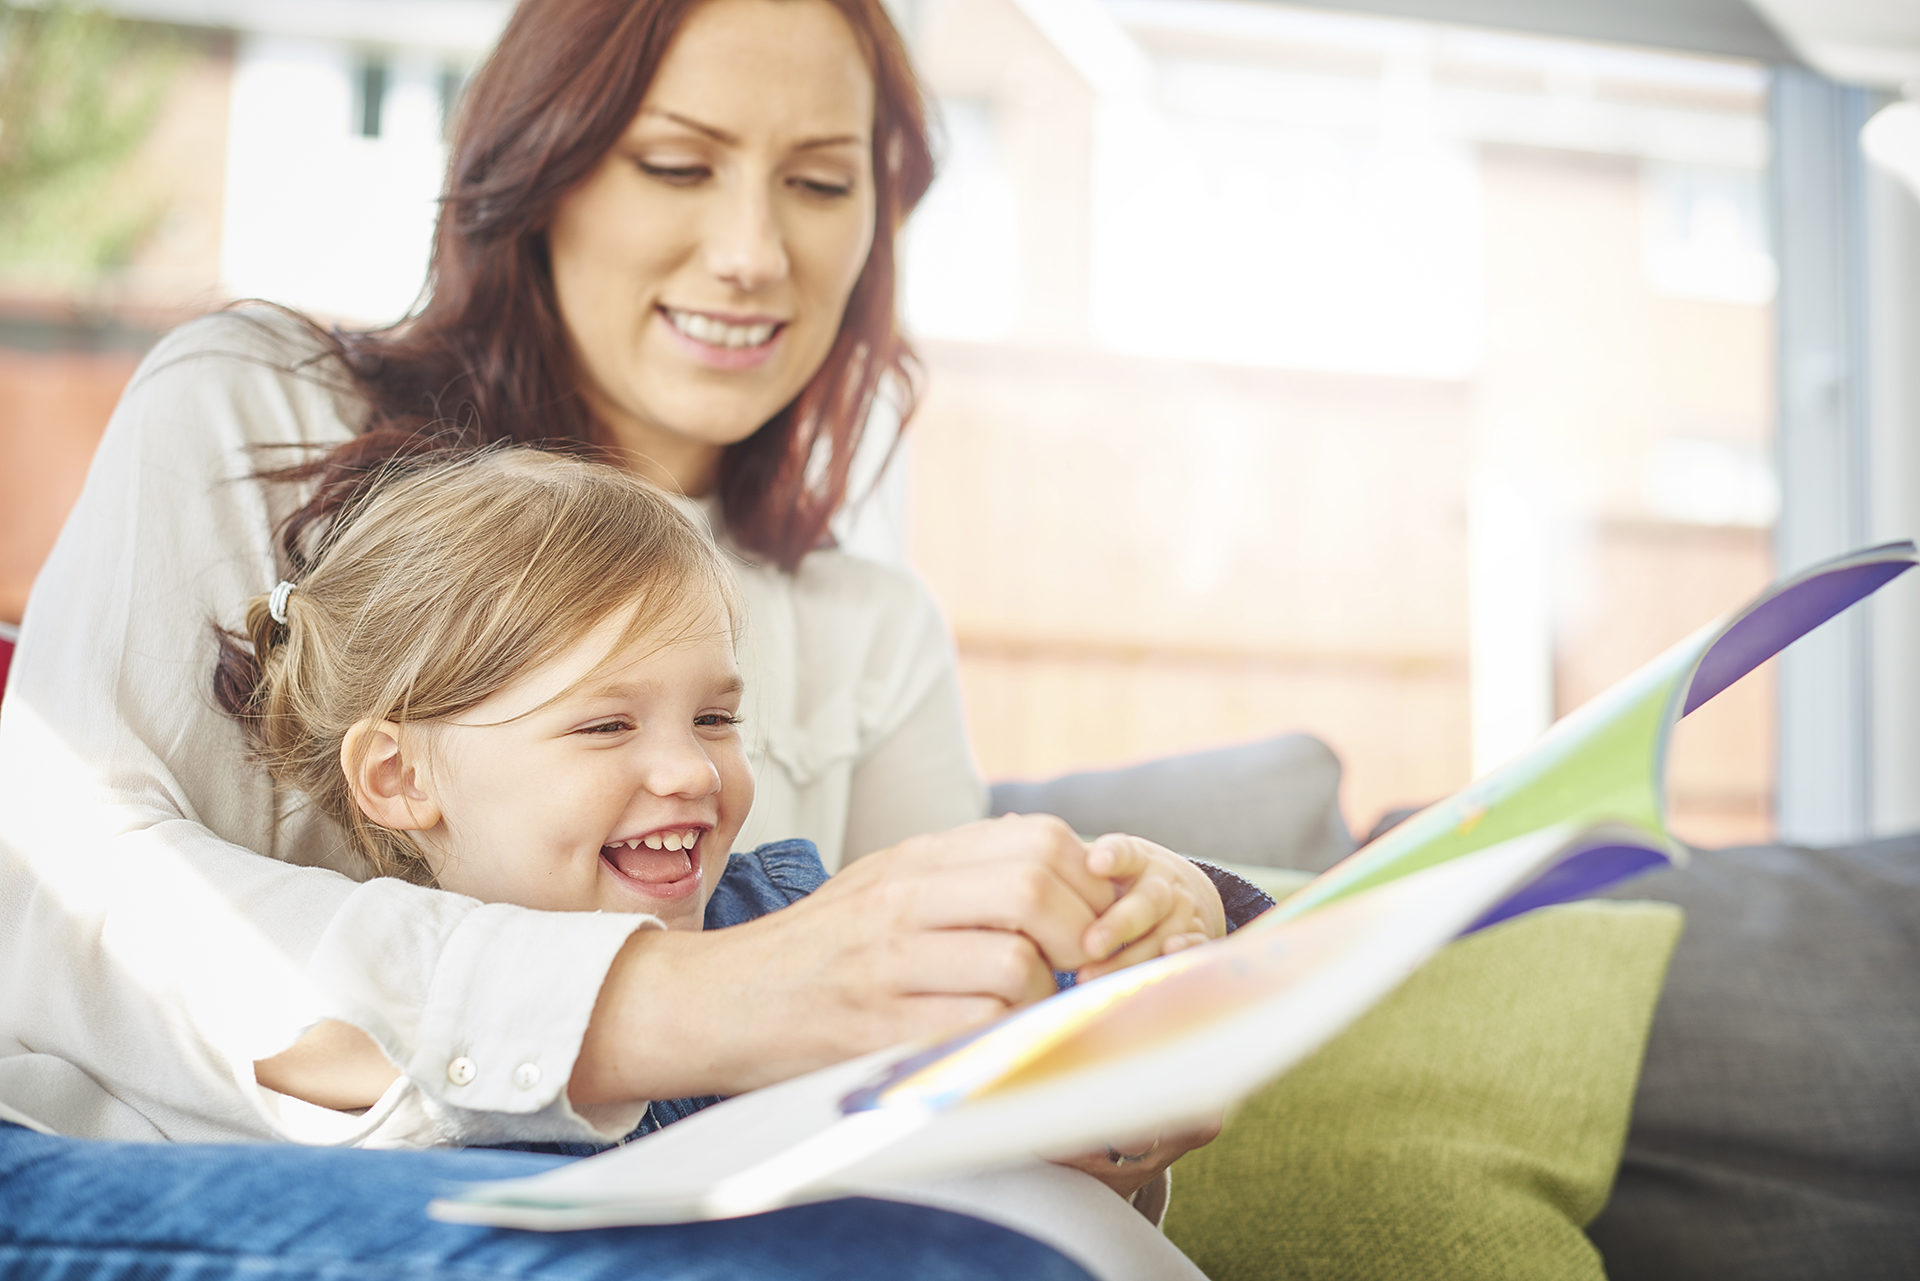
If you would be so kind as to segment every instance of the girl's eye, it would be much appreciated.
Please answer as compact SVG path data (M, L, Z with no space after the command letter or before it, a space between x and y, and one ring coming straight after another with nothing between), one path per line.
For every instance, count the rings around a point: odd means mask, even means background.
M693 186L709 176L708 167L701 165L668 165L637 161L638 167L648 176L673 186Z
M811 178L794 178L793 184L808 194L826 200L836 200L846 198L852 194L855 185L851 182L835 182L827 180Z
M703 714L697 717L695 721L696 726L703 728L733 727L741 724L741 718L735 714L720 712Z
M615 719L580 728L579 733L589 735L608 735L626 732L632 729L632 723L624 719Z

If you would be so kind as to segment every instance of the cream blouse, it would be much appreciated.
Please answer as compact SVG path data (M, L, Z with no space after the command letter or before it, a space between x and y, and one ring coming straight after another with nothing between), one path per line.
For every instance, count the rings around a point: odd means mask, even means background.
M0 1117L65 1134L118 1139L265 1139L372 1145L615 1138L636 1125L643 1104L575 1110L564 1093L598 989L613 956L648 916L533 911L366 876L336 828L275 791L211 696L212 619L235 625L246 601L284 575L271 529L301 496L250 475L300 455L283 447L346 441L363 413L309 335L287 318L265 310L204 317L164 339L140 367L110 422L78 502L32 593L0 722ZM911 834L954 826L984 814L985 794L965 744L950 637L926 590L906 572L835 552L814 553L791 575L739 560L749 626L741 655L757 800L738 847L792 835L814 839L830 867ZM258 1087L251 1068L327 1018L361 1026L403 1071L392 1090L364 1115L329 1111Z

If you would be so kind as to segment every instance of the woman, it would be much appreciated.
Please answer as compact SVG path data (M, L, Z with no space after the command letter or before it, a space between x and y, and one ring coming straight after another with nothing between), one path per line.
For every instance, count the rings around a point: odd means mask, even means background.
M156 348L116 412L82 497L33 595L0 736L0 921L8 973L47 976L0 992L0 1110L69 1136L182 1141L277 1137L317 1145L609 1140L625 1132L636 1100L743 1090L884 1044L950 1030L1050 990L1049 972L1111 951L1130 937L1124 920L1089 930L1114 897L1063 827L1036 820L900 841L979 813L938 616L906 580L814 548L840 501L860 422L883 385L910 399L904 349L892 327L892 233L929 178L917 90L878 0L535 0L519 10L475 86L455 147L427 305L399 331L322 341L300 324L230 315L192 325ZM477 903L388 880L367 880L320 820L288 812L204 692L205 622L300 567L327 519L424 426L449 426L470 441L521 433L597 447L707 502L747 566L749 720L764 776L757 826L858 853L894 841L793 910L715 934L669 935L634 917L549 914ZM102 1206L114 1175L175 1187L182 1163L215 1162L272 1211L323 1168L316 1152L280 1146L214 1162L216 1148L100 1149L0 1126L0 1171L73 1165ZM391 1211L446 1178L480 1177L477 1154L338 1154L324 1167ZM0 1183L11 1211L85 1249L102 1239L40 1179L31 1204ZM260 483L257 468L345 444L346 450L298 472L308 488ZM828 1271L913 1271L871 1239ZM1169 1140L1147 1161L1108 1172L1120 1191L1162 1167L1182 1145ZM203 1191L194 1216L231 1234L246 1220ZM354 1064L404 1073L371 1109ZM336 1203L330 1215L377 1222L377 1206ZM121 1213L112 1228L138 1257L143 1239Z

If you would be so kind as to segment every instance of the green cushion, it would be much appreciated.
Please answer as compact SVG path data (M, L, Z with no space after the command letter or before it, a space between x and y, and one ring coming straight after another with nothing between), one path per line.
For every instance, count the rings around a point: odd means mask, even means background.
M1595 902L1543 909L1455 942L1340 1037L1236 1109L1219 1139L1176 1164L1166 1232L1213 1281L1357 1278L1604 1278L1599 1257L1582 1229L1604 1206L1620 1157L1650 1020L1681 923L1681 912L1665 903Z

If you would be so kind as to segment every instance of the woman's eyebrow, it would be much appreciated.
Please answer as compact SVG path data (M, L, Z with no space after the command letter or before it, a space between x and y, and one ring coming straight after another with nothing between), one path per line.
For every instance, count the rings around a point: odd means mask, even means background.
M711 138L725 145L736 145L739 140L737 136L727 131L676 112L658 109L652 109L644 114L654 115ZM806 150L846 145L865 146L867 137L856 133L834 135L828 135L802 140L794 145L794 150Z

